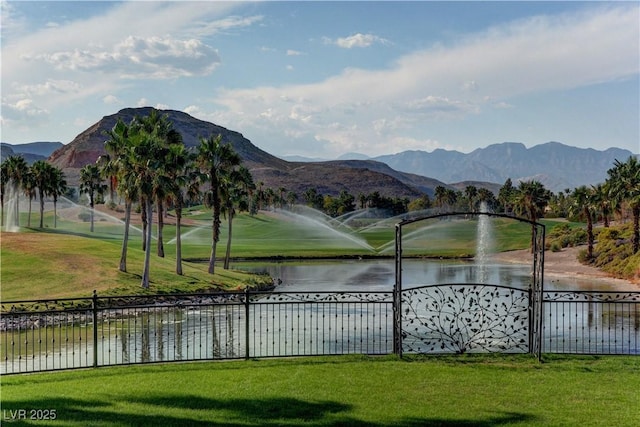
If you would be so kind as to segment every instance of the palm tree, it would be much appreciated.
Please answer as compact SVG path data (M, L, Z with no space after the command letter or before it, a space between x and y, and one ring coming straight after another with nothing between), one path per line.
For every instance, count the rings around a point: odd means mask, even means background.
M572 203L569 207L570 214L584 218L587 222L587 241L588 245L587 252L587 259L590 260L593 258L593 247L594 243L593 224L593 213L595 192L585 186L579 186L581 187L575 188L571 195L572 197Z
M54 228L57 228L57 202L59 197L66 193L67 189L68 189L64 174L59 168L55 167L52 172L51 181L49 187L49 195L53 198L54 214Z
M468 203L468 207L469 211L474 211L476 207L476 200L478 196L478 188L472 185L469 185L465 187L464 193Z
M152 233L153 213L154 181L158 171L162 164L162 157L160 154L160 138L157 137L155 130L148 132L138 128L136 132L140 131L137 138L132 140L132 144L126 151L126 161L130 168L126 181L128 185L134 186L144 206L144 210L147 216L147 226L144 230L143 240L145 241L144 249L145 253L143 270L141 282L142 288L149 288L150 258Z
M435 198L434 202L435 206L436 206L442 209L445 206L447 197L447 189L443 186L437 186L435 189Z
M610 194L614 200L627 202L632 211L633 221L633 236L632 249L634 254L640 250L640 162L637 157L631 156L623 163L616 159L614 163L614 167L608 170L609 177L608 182Z
M508 178L500 189L498 195L498 200L502 206L504 213L509 213L512 207L512 203L514 196L515 189L510 178Z
M183 144L181 134L174 129L166 114L161 114L153 108L147 117L136 117L135 124L142 132L148 135L152 135L156 142L156 157L155 162L158 167L153 177L153 187L152 196L155 203L158 215L157 252L157 256L164 257L163 233L164 221L164 203L167 196L167 188L169 185L167 175L163 172L165 168L164 162L164 158L167 154L168 147L173 144ZM152 221L148 221L150 227Z
M105 141L105 149L108 153L100 163L102 176L109 176L110 183L115 185L115 190L124 198L125 206L125 214L123 240L119 265L119 270L123 272L127 271L126 263L131 216L131 211L134 200L138 199L139 194L135 185L133 166L130 161L129 151L132 149L134 139L139 137L139 134L130 126L126 124L119 118L115 125L110 131L106 131L104 134L110 138Z
M31 227L32 201L36 196L36 190L37 186L34 177L34 173L32 168L29 168L28 172L23 178L22 187L24 195L26 196L29 202L28 206L27 227Z
M595 204L602 218L604 227L607 228L609 227L609 217L612 212L612 205L609 198L609 192L608 185L602 184L597 184L596 186L592 186L593 193L592 197Z
M534 180L530 181L521 181L514 193L513 203L515 212L520 215L525 215L528 219L534 223L543 216L547 205L550 199L551 195L550 191L544 188L543 184L537 181ZM535 226L533 223L531 232L532 242L531 250L533 251L533 244L535 236Z
M6 186L8 182L8 171L7 162L5 161L0 164L0 227L4 227L4 201L6 190Z
M14 226L19 227L19 190L29 170L29 168L26 162L22 156L11 156L6 159L6 171L8 179L9 191L10 197L15 197L14 212L14 224L6 224L9 226Z
M123 240L119 265L119 270L123 272L127 272L127 263L126 265L130 226L131 224L131 213L133 202L139 199L139 192L135 182L135 173L133 167L125 156L122 156L119 162L119 168L117 190L124 198L125 204L125 214Z
M103 195L107 188L107 185L103 184L99 169L96 164L87 164L80 171L80 193L85 193L89 196L90 212L90 231L94 232L94 215L95 197Z
M220 231L222 203L221 185L223 177L228 174L235 166L240 165L241 161L240 157L229 144L223 144L221 134L216 137L212 136L206 139L201 137L198 149L197 161L204 173L209 184L209 189L205 195L205 204L212 207L213 214L212 223L212 246L208 270L209 274L214 274L215 266L216 247L220 237Z
M181 226L182 214L185 198L185 193L196 179L196 174L192 167L194 159L193 154L189 152L183 144L171 144L166 157L166 171L168 178L167 196L169 201L173 202L176 218L176 274L182 275Z
M225 182L225 187L226 210L228 218L228 230L226 252L224 264L224 270L229 269L231 244L232 238L232 222L236 212L236 207L241 209L245 208L248 209L247 199L250 193L255 187L252 176L247 168L241 166L237 169L232 170ZM244 202L244 208L242 205Z
M54 167L44 160L40 160L33 163L31 169L34 179L34 183L38 190L38 194L40 201L40 216L39 229L44 227L43 219L44 215L44 197L52 192L52 185L54 178Z
M457 204L460 192L456 192L456 191L451 189L447 189L446 191L445 198L445 203L448 207L450 211L454 209L452 208Z

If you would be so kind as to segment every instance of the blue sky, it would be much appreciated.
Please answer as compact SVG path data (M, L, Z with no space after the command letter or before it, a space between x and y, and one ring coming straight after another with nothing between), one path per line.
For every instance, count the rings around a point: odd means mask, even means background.
M259 147L275 155L334 158L351 151L373 156L409 150L433 151L438 148L466 152L495 143L514 140L529 147L550 141L600 150L616 146L640 154L640 5L636 2L84 2L2 2L2 136L2 142L19 143L46 140L67 143L99 119L126 107L147 106L184 111L194 116L240 132Z

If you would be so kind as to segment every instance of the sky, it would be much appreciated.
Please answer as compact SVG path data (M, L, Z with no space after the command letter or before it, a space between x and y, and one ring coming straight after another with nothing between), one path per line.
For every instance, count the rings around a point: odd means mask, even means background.
M15 144L37 141L69 141L102 118L128 107L146 106L183 111L195 117L240 132L260 148L274 155L332 159L351 152L373 157L410 150L455 150L467 153L494 143L520 142L529 147L551 141L600 150L615 146L640 154L640 2L269 2L179 2L1 1L1 140Z

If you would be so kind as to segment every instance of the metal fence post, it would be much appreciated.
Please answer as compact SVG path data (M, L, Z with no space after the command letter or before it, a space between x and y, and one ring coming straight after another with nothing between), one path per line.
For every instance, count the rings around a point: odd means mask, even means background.
M394 353L400 357L402 357L402 315L401 311L402 287L402 224L400 223L395 225L395 279L393 295L393 343Z
M249 342L250 344L249 333L250 330L249 321L250 305L249 290L247 287L244 291L245 319L245 359L250 359L250 353Z
M95 290L93 291L92 302L93 328L93 367L98 367L98 325L97 327L98 315L97 311L98 309L98 298L97 291Z

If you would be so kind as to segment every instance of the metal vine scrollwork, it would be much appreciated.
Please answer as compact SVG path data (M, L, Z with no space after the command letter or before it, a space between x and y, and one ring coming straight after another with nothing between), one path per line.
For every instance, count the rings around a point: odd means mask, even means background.
M640 301L640 294L637 292L626 292L604 291L549 291L544 293L544 301L547 302L636 302Z
M270 302L337 302L341 303L356 302L370 303L375 302L390 302L392 299L392 292L329 292L323 293L315 292L307 293L269 293L251 294L251 301Z
M432 286L409 289L402 292L402 317L403 351L419 353L446 352L464 353L469 352L528 352L529 299L527 291L491 285L453 285Z

